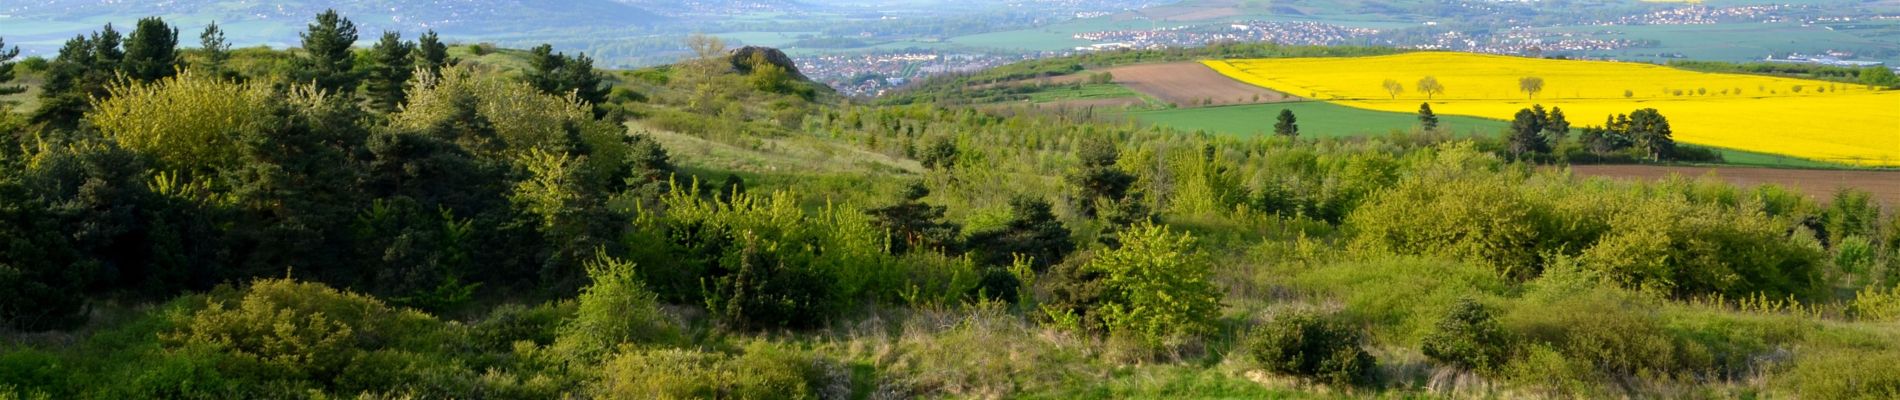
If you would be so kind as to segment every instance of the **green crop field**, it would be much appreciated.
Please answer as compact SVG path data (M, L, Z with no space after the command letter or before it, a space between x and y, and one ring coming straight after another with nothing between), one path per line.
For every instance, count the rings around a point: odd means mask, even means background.
M1414 114L1364 110L1322 102L1295 102L1216 107L1139 111L1128 114L1139 121L1183 130L1232 135L1249 135L1271 133L1276 116L1281 109L1289 109L1295 113L1302 137L1343 137L1411 130L1416 127L1418 122ZM1509 126L1506 122L1479 118L1440 115L1441 126L1459 135L1494 135Z

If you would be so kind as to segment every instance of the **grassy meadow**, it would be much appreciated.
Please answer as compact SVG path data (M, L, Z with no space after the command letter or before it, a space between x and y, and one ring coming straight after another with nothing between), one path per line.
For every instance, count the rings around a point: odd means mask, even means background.
M1375 57L1208 61L1209 67L1242 81L1290 93L1310 94L1317 98L1356 108L1401 112L1415 111L1419 102L1430 101L1439 114L1502 119L1533 104L1562 108L1575 124L1592 124L1606 117L1644 108L1656 108L1671 120L1678 142L1868 166L1900 165L1900 114L1900 92L1877 92L1862 86L1831 82L1748 75L1701 73L1643 64L1534 59L1473 54L1428 52ZM1519 90L1519 77L1539 77L1545 81L1542 91L1535 95ZM1445 90L1429 95L1416 90L1417 81L1426 76L1435 77ZM1381 84L1388 79L1399 82L1406 90L1390 94Z

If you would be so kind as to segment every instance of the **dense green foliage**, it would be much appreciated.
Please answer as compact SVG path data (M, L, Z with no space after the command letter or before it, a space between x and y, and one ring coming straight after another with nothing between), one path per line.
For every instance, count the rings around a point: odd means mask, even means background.
M710 51L681 65L636 71L595 71L581 55L497 49L482 60L513 59L512 64L434 58L428 34L415 46L392 39L335 66L316 51L232 50L221 74L198 71L207 54L187 54L189 70L150 81L93 79L127 72L116 32L77 38L43 70L49 100L29 115L0 114L0 291L0 398L481 398L1276 397L1323 389L1333 394L1398 397L1881 397L1893 394L1900 220L1869 195L1849 190L1820 201L1774 186L1739 188L1707 179L1633 183L1578 178L1538 157L1506 157L1506 142L1422 133L1360 138L1201 135L1014 108L974 109L925 103L866 106L844 102L766 57ZM1557 153L1567 146L1560 112L1531 109L1523 132ZM1241 46L1196 51L1319 55L1367 50ZM1643 110L1617 135L1666 133L1666 119ZM349 30L345 19L326 15L308 36L316 48ZM1175 57L1171 52L1124 52L1098 57ZM1646 152L1666 142L1631 138L1629 146ZM400 87L404 106L379 97ZM402 62L421 74L394 80ZM620 94L590 101L585 88Z

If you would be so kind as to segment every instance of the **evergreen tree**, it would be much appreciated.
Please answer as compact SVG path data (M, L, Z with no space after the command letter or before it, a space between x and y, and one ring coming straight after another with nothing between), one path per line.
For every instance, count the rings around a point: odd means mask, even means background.
M1428 103L1422 103L1418 113L1418 118L1422 129L1426 131L1437 130L1439 123L1439 119L1430 107Z
M578 56L567 59L562 76L563 88L574 91L579 99L595 106L598 111L600 106L606 102L610 87L603 85L603 77L594 69L594 60L582 52Z
M921 199L930 195L929 190L921 184L913 183L905 191L902 199L897 204L866 210L874 219L874 224L885 231L890 237L890 253L899 254L921 249L952 253L957 251L956 240L960 234L960 226L943 221L947 207L923 203Z
M226 77L226 63L230 57L230 46L222 29L213 21L204 30L200 35L201 56L198 63L195 67L199 73L207 74L218 77Z
M527 83L544 93L557 96L564 96L568 94L567 88L563 87L562 74L566 66L566 58L563 54L555 53L551 45L547 44L542 44L531 49L528 58L529 68L524 75Z
M327 10L317 16L314 22L307 26L307 31L301 34L304 57L299 60L298 70L303 82L312 82L319 89L352 97L358 85L359 78L354 68L354 55L351 48L359 38L356 26L349 19L341 17L333 10Z
M157 17L148 17L138 21L136 29L132 32L125 44L125 56L123 70L128 77L143 82L150 82L173 76L177 73L177 69L179 58L177 53L178 31Z
M1055 216L1049 203L1040 199L1019 197L1011 200L1012 216L1004 226L995 229L974 233L969 236L968 244L973 253L973 259L984 265L1001 266L1012 264L1017 256L1030 257L1030 264L1037 272L1046 271L1049 266L1060 263L1076 249L1070 237L1071 233Z
M1275 134L1287 137L1295 137L1299 134L1297 120L1293 112L1289 109L1283 109L1278 115L1276 124L1274 125L1275 129Z
M399 34L395 32L385 32L380 41L370 50L373 62L368 71L366 91L372 106L385 113L397 111L406 102L406 86L415 73L414 60L411 56L414 44L402 42Z
M1565 138L1572 130L1571 126L1560 107L1553 107L1547 117L1544 127L1544 133L1548 143L1554 145L1562 142Z
M447 46L441 42L436 31L430 30L420 36L414 50L415 64L428 74L438 77L443 67L452 65L447 50Z
M111 71L115 73L121 69L125 54L122 48L122 35L109 23L104 26L102 30L94 33L90 41L93 47L92 54L92 67L96 70Z
M1509 149L1513 155L1522 158L1534 154L1548 153L1548 147L1542 135L1544 128L1545 122L1538 112L1531 109L1522 109L1515 116L1510 129L1510 135L1508 139Z
M0 38L0 96L16 94L24 92L25 87L17 85L5 85L13 80L15 76L13 70L15 63L13 59L18 56L19 52L17 46L10 49L5 46L4 38Z
M952 139L946 136L939 136L931 139L922 152L916 157L924 167L935 170L948 170L954 167L958 154L958 149Z
M40 104L31 117L30 121L58 129L75 127L86 112L91 110L91 98L102 98L108 94L104 88L117 73L116 64L107 65L99 61L99 46L95 40L106 36L96 33L90 36L81 35L67 41L53 61L48 64L45 83L41 87Z
M602 84L604 78L593 68L593 60L584 53L574 57L559 53L553 52L551 45L544 44L531 49L529 59L530 67L526 74L528 83L544 93L557 96L575 95L581 100L593 105L598 113L602 104L606 101L610 88Z
M1101 215L1096 202L1105 201L1112 204L1121 202L1126 198L1136 178L1118 167L1119 150L1115 144L1106 138L1090 138L1078 145L1077 155L1080 160L1079 169L1069 175L1068 179L1078 192L1073 205L1083 216L1093 218Z

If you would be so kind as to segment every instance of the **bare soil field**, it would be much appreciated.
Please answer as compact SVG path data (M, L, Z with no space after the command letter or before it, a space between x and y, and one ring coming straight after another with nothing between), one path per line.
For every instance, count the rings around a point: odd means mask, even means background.
M1712 174L1723 180L1739 186L1749 186L1773 184L1796 189L1822 201L1828 201L1840 188L1853 188L1871 193L1880 202L1890 209L1900 208L1900 171L1846 170L1806 170L1739 167L1680 167L1613 165L1577 165L1570 168L1576 175L1650 181L1665 179L1672 176L1680 176L1692 178Z
M1233 80L1197 62L1189 62L1135 65L1110 68L1105 71L1113 74L1116 83L1180 107L1187 107L1279 102L1298 99L1287 94Z

